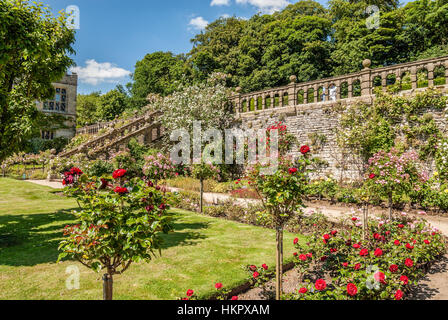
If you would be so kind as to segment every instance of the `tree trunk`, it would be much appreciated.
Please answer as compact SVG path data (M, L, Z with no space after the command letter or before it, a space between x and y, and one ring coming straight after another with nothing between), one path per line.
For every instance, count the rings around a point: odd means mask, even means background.
M113 277L111 274L107 273L103 275L103 300L113 300Z
M389 220L392 221L393 204L392 195L392 193L390 193L389 196Z
M277 228L276 233L276 245L277 243L276 250L276 300L280 300L282 292L282 284L283 262L283 232L282 228Z
M203 179L200 179L200 212L203 213Z
M367 240L368 234L368 205L367 202L364 206L363 211L363 219L364 219L363 223L364 229L363 227L364 235L364 239Z

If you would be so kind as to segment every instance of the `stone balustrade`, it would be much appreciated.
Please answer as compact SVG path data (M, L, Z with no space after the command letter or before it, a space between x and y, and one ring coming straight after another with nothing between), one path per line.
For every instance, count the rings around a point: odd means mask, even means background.
M157 130L157 134L153 135L151 131L150 135L151 135L149 143L157 139L161 136L161 130L160 125L157 124L157 117L161 112L153 112L140 117L135 118L125 125L119 128L114 128L110 131L93 139L88 141L74 149L64 152L59 156L64 157L68 157L78 153L92 154L93 151L98 150L103 150L105 146L111 147L115 147L115 144L119 144L128 140L138 134L142 134L146 131L154 128Z
M322 102L337 101L359 97L373 96L375 88L380 87L384 90L391 85L397 84L401 90L410 90L425 87L430 87L447 84L448 74L448 56L428 59L373 69L370 68L371 62L367 59L363 61L363 70L351 74L301 83L296 82L297 76L291 76L289 85L244 94L240 94L241 88L236 88L236 93L232 98L236 114L262 110L303 105Z

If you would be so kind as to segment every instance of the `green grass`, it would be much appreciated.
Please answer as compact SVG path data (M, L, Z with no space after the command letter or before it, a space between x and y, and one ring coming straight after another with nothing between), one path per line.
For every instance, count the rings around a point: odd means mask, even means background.
M102 299L101 275L97 274L74 261L66 261L56 264L58 243L62 238L62 230L65 225L75 222L70 212L77 207L75 202L62 196L52 189L13 179L0 179L0 299ZM246 265L267 263L273 269L275 256L274 231L224 220L212 218L181 210L172 210L175 220L175 231L166 236L162 255L151 262L135 264L123 275L115 277L114 288L114 299L175 299L184 295L187 289L194 289L203 299L214 293L214 282L221 282L228 288L236 286L246 281L248 274L241 268ZM67 277L66 268L73 265L80 268L80 290L67 290L65 283ZM295 236L291 234L285 234L285 257L291 257L294 250L291 242Z

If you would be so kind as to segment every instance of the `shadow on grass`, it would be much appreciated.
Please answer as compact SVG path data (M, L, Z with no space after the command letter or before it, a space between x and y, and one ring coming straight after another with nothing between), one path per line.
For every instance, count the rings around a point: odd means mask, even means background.
M62 230L66 224L69 224L76 219L71 213L72 209L64 209L54 213L15 215L8 215L0 216L0 265L21 266L32 266L45 263L52 263L56 262L59 253L57 249L59 242L62 238Z
M166 249L171 247L182 246L192 246L196 244L195 240L199 240L206 239L206 236L200 232L189 230L204 230L209 227L209 223L199 222L195 223L179 222L173 222L174 231L170 233L162 236L164 240L162 245L162 249Z
M56 263L59 254L58 246L63 237L62 231L65 225L71 224L75 221L75 217L70 214L74 208L57 211L54 213L15 215L8 215L0 216L0 265L19 266L33 266L46 263ZM174 216L174 231L166 235L163 235L164 241L162 249L179 246L189 246L196 245L196 241L207 238L198 230L204 230L208 228L210 224L201 222L193 223L177 221Z

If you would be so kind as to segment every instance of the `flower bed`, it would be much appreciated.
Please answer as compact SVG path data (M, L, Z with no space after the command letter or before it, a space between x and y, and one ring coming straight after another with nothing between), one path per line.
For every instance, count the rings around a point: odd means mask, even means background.
M445 238L439 231L431 227L423 220L410 220L406 217L402 217L400 221L384 221L380 219L371 221L365 231L360 225L357 217L353 217L350 226L340 229L317 231L313 234L312 239L307 247L297 243L296 265L302 278L301 287L297 289L296 293L284 296L284 299L311 300L338 300L355 299L380 300L389 299L402 300L410 290L411 285L416 285L428 266L446 252Z

